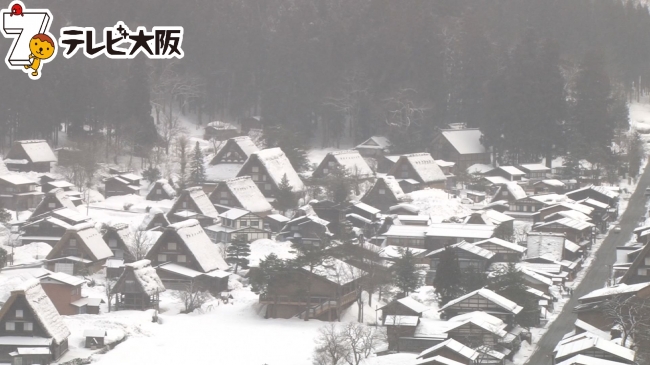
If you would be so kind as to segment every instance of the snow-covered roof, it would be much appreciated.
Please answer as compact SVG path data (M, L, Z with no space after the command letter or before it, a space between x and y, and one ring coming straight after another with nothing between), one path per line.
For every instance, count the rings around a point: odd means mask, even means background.
M381 210L369 205L362 202L359 202L353 205L353 206L358 209L362 210L372 215L380 214Z
M497 168L505 172L510 175L515 176L524 176L526 173L513 166L500 166Z
M197 220L191 219L170 225L165 229L175 231L194 257L197 262L204 272L208 272L216 269L225 270L229 267L221 255L217 246L211 241Z
M626 294L635 293L649 286L650 286L650 282L646 282L644 283L635 284L631 285L627 285L623 283L613 287L608 287L600 289L595 290L579 298L580 301L599 298L609 297L622 294Z
M37 321L40 322L47 334L52 337L57 344L60 344L70 336L70 331L63 321L54 305L41 286L38 280L33 279L25 282L22 288L11 292L11 297L0 312L0 317L6 314L5 306L9 310L10 302L14 301L19 295L24 295L28 306L31 308Z
M483 239L491 238L494 233L495 226L480 224L447 223L437 223L429 226L425 236L444 237L464 238Z
M155 269L151 266L151 261L145 259L128 264L124 264L127 270L132 270L136 280L146 294L151 295L165 291L165 287L157 274Z
M397 299L396 302L412 310L413 312L418 313L422 313L430 309L432 309L410 297L403 297L405 298ZM381 309L387 306L388 306L388 304L379 308L380 309Z
M610 340L611 338L611 334L602 330L598 329L598 328L590 324L579 319L576 319L575 323L575 327L587 332L591 333L597 336L606 340Z
M499 238L493 237L488 239L472 243L475 244L473 245L479 246L490 243L515 251L522 253L526 251L526 248L514 243L509 242Z
M577 335L578 339L574 340L571 338L563 340L556 348L556 358L561 358L569 356L573 354L577 354L586 350L593 349L597 349L628 361L634 361L635 357L635 351L619 345L611 341L606 340L596 336L583 336Z
M201 214L208 217L214 218L218 218L218 213L216 209L210 200L201 187L192 187L182 191L181 195L175 201L171 211L175 211L186 196L195 203L199 211L197 213Z
M449 322L465 322L472 319L478 321L486 322L492 326L499 329L503 329L507 326L504 321L492 315L482 311L475 311L466 313L455 316L448 319Z
M405 159L412 167L415 172L419 177L421 181L425 183L446 181L446 177L444 173L436 163L432 156L428 153L414 153L414 154L401 155L400 160ZM398 164L395 164L389 173L390 175L395 176Z
M394 176L390 176L386 175L388 176L378 177L376 184L382 179L387 188L392 192L396 199L401 201L407 199L407 195L403 191L397 180L396 180Z
M111 230L112 228L129 250L133 246L135 237L129 225L125 223L116 223L111 226Z
M563 202L559 204L559 205L570 209L581 213L584 215L589 216L592 214L594 209L588 206L582 204L570 202Z
M54 153L48 144L45 140L25 140L21 141L15 141L14 146L17 144L21 146L32 163L47 162L56 162L57 159Z
M48 184L56 188L61 188L74 187L74 184L64 180L59 180L57 181L50 181L46 184Z
M415 364L416 365L438 364L445 365L463 365L465 364L447 358L442 356L435 356L435 357L418 360Z
M413 223L418 223L426 225L431 221L430 217L421 215L397 215L398 220L402 223L404 224Z
M524 276L524 279L526 275L527 276L546 285L550 286L554 284L553 283L552 279L546 277L541 275L535 271L534 270L530 270L524 267L523 266L520 270Z
M456 244L450 245L450 247L456 248L473 254L489 260L494 257L495 253L491 251L482 248L473 244L463 241ZM445 248L441 248L433 251L426 255L428 257L435 256L440 254L446 250L446 246Z
M171 198L174 198L176 195L176 191L169 183L166 179L160 179L153 185L150 191L150 192L159 187Z
M35 184L37 183L21 175L15 174L5 174L7 175L2 175L0 176L0 180L2 180L12 185L22 185Z
M439 165L437 166L444 167L451 167L455 166L456 163L455 162L447 161L440 159L436 159L435 162Z
M555 187L564 187L565 185L562 181L555 179L545 179L535 183L535 185L540 184L544 184Z
M245 163L241 170L243 170L251 160L251 158L257 158L264 167L276 186L280 184L285 173L294 193L304 191L305 187L300 177L283 151L278 147L266 149L253 153Z
M493 324L478 317L471 317L463 321L453 322L455 321L448 321L453 324L443 332L448 332L452 331L469 323L470 323L494 334L500 337L506 336L507 332L503 329L506 325L499 326L493 325Z
M487 224L495 225L497 226L503 223L507 222L514 221L514 218L502 213L492 209L485 209L487 210L482 210L475 212L481 215L482 220ZM470 219L471 215L466 218Z
M475 350L462 344L454 339L450 338L438 344L423 351L418 355L418 359L422 358L431 353L433 353L443 348L447 348L460 355L468 359L473 361L477 359L480 354Z
M425 226L409 225L391 225L387 231L382 235L389 237L419 237L424 238L429 228L429 227Z
M214 122L209 122L206 126L206 128L212 128L218 130L237 130L237 128L233 125L229 123L220 121L212 121Z
M417 326L419 322L419 316L395 315L386 315L384 322L384 326L396 326L413 327Z
M580 246L571 241L567 239L564 244L564 248L569 251L574 253L578 252L581 248Z
M253 153L258 152L259 148L257 146L249 136L240 136L234 137L229 139L224 147L217 154L218 156L221 151L226 151L226 147L228 147L228 144L234 144L238 146L244 154L248 157Z
M588 205L603 209L606 209L610 206L607 204L594 199L588 198L581 201L579 202L582 203L584 204L582 205Z
M551 169L542 164L522 164L518 166L520 167L531 172L544 172L551 171Z
M501 176L484 176L483 179L494 185L505 185L511 183L511 181Z
M460 130L442 130L442 136L447 139L457 152L461 154L480 154L486 152L486 148L481 142L482 134L479 129L464 129Z
M290 221L290 219L282 215L278 214L271 214L265 217L276 221L281 223Z
M239 209L235 208L231 208L231 209L225 212L220 214L220 217L223 218L233 220L237 219L249 213L247 210Z
M442 311L473 296L478 295L498 305L506 310L515 314L519 313L523 308L516 303L488 289L482 288L464 295L447 303L446 305L439 309L439 311Z
M410 251L416 256L420 255L426 252L426 249L400 247L402 246L387 245L389 246L382 247L379 253L380 257L384 258L393 259L397 259L403 256L402 252L408 249Z
M337 151L329 152L321 164L328 160L327 156L333 157L339 165L345 168L347 172L353 176L357 176L361 178L372 177L374 173L365 160L357 150L341 150Z
M313 274L321 277L335 284L344 285L363 277L368 274L364 271L354 266L335 258L328 258L321 264L313 268ZM306 266L302 268L308 272L310 267Z
M505 185L507 189L511 195L516 200L522 199L527 197L527 195L523 188L518 184L514 182L509 182L505 184Z
M580 231L593 227L594 227L594 224L587 222L566 217L557 220L541 224L535 227L536 228L554 224L558 224L566 227Z
M356 147L354 148L370 148L385 149L389 148L391 144L387 137L381 136L373 136L368 139L360 144Z
M76 232L79 237L90 251L96 260L101 260L113 256L112 252L102 237L101 233L96 229L92 223L81 223L70 228L68 231Z
M107 332L106 331L105 329L91 328L92 329L88 329L84 330L83 336L86 337L106 337Z
M195 270L175 263L169 263L165 263L158 266L157 265L157 269L159 269L190 278L195 278L204 275L204 273Z
M580 354L558 363L556 365L623 365L627 363L621 362L608 360L600 358L597 358Z
M271 211L272 207L250 176L242 176L221 182L220 184L225 184L228 189L231 193L239 202L243 208L254 213L258 213ZM216 193L219 189L215 189Z
M552 194L541 194L537 195L529 196L529 198L537 201L546 205L553 205L565 202L574 202L566 196L565 195L550 193Z
M472 174L482 174L493 170L494 166L490 164L473 164L466 169L466 172Z
M79 278L62 272L54 272L40 278L41 280L46 279L50 279L66 284L73 286L79 286L86 282L84 280Z
M530 232L527 236L527 253L528 257L547 257L559 262L562 258L565 238L563 234L541 234L537 232Z

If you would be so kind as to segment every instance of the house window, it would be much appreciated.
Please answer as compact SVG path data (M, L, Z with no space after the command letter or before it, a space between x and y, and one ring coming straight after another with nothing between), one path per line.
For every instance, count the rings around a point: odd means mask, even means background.
M259 175L257 174L253 174L252 176L252 180L255 181L259 181Z
M328 164L329 167L334 167L334 161L329 161Z
M75 238L71 238L69 241L69 245L72 247L76 247L77 243Z
M263 182L267 181L267 175L262 175L262 181L265 181Z
M6 322L5 327L6 330L9 331L15 331L15 323L13 322Z
M158 257L158 262L163 262L167 261L167 256L164 254L159 254Z
M220 202L220 204L224 205L228 205L229 203L230 202L226 199L221 199Z
M253 220L250 222L250 226L253 227L260 228L259 221Z
M271 189L271 184L266 184L265 183L264 188L266 191L270 191Z
M48 207L51 208L55 208L56 206L57 205L53 202L49 202L51 203L48 203Z
M650 257L646 257L645 260L645 264L646 266L650 266Z
M406 171L408 170L408 166L406 165L402 165L401 168L402 171Z
M328 174L329 172L328 168L324 168L323 170L323 174Z
M223 198L227 198L228 196L228 192L224 191L220 192L220 197Z
M259 172L259 167L255 166L252 167L252 172Z
M641 276L647 276L647 269L643 268L639 268L637 272L638 275Z
M16 318L23 318L24 314L23 310L16 310Z
M113 238L109 239L109 247L117 247L117 240L118 239Z
M186 256L187 255L178 255L177 258L177 262L181 263L185 263L187 261Z
M405 179L409 177L408 171L404 171L401 173L401 177Z
M177 246L175 242L168 242L167 245L168 250L173 251L175 251L177 248Z
M31 322L24 322L23 325L23 330L25 331L29 331L29 332L33 331L33 323Z
M156 194L162 194L162 189L156 189Z
M385 189L379 189L379 194L381 195L385 195L386 191Z
M508 194L508 192L504 190L504 191L501 192L502 197L503 196L507 196Z
M248 226L248 222L249 221L243 220L241 221L240 222L240 227L246 227Z
M182 205L183 208L187 208L187 202L183 202Z

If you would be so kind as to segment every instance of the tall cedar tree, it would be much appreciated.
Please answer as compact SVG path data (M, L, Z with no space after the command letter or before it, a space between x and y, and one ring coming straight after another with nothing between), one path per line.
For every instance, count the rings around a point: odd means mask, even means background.
M451 246L447 246L441 256L436 270L436 274L433 283L440 307L444 305L450 301L462 295L462 278L457 256L455 250Z
M518 324L528 327L537 325L539 318L539 308L536 301L527 291L527 286L522 273L517 267L515 263L510 263L499 271L491 279L487 287L500 295L516 303L524 308L515 318Z
M287 263L278 257L275 253L271 253L264 259L260 261L258 269L251 272L251 287L253 292L259 294L268 294L274 283L280 287L288 285L288 283L282 275L286 273Z
M204 158L202 150L200 149L199 142L197 142L193 151L190 163L190 172L189 181L192 186L200 186L206 179L205 167L204 162Z
M234 273L236 274L239 268L247 269L249 264L248 256L250 255L250 243L247 238L245 234L243 235L237 235L227 248L227 262L235 265L234 268Z
M644 143L642 138L638 131L634 130L629 136L628 148L628 152L627 156L628 160L628 172L630 176L635 177L639 174L640 169L642 161L644 154Z
M146 62L144 57L136 57L130 64L129 76L126 81L126 89L124 93L124 100L121 107L125 114L124 120L130 124L126 126L127 136L132 140L135 146L143 148L151 148L158 140L158 135L151 112L151 100L149 79Z
M293 191L293 187L291 186L289 182L286 174L284 174L282 179L278 187L278 191L276 194L276 198L275 207L283 213L290 209L295 208L298 203L297 197Z
M309 162L306 151L305 136L295 129L293 129L288 126L276 126L265 129L265 135L267 146L268 148L275 147L280 147L296 171L303 171L309 168Z
M346 168L341 166L337 166L330 169L330 173L325 177L330 195L335 203L343 203L348 201L349 196L353 186L351 177Z
M393 267L394 283L395 286L400 289L401 293L405 296L407 296L421 286L422 281L416 265L416 260L415 256L409 248L400 251L401 257L396 262Z
M179 189L182 190L186 188L188 183L187 174L187 169L189 153L189 140L185 135L178 137L177 144L179 163Z
M612 96L610 80L607 74L603 55L595 52L586 53L575 81L575 104L572 111L572 121L576 134L578 144L581 148L577 151L580 159L585 158L594 163L606 163L611 155L610 147L613 137L616 123L611 113Z

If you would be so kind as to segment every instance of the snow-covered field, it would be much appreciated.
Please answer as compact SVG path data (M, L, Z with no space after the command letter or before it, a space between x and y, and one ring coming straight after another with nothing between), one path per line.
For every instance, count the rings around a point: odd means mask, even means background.
M437 189L425 189L427 190L414 191L409 194L413 200L411 204L415 205L421 209L420 215L429 215L432 219L433 222L440 222L445 219L448 219L452 217L461 217L466 216L472 212L471 205L461 203L461 197L453 198L448 193L443 190Z

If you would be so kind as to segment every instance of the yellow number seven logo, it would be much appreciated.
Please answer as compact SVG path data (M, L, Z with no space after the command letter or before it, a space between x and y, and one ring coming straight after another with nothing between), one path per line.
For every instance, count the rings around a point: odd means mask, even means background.
M22 70L27 73L32 80L40 79L42 65L55 58L57 51L55 38L49 32L52 15L48 9L27 9L21 1L13 1L8 9L0 11L2 26L0 30L4 38L13 38L13 42L5 59L6 65L13 70Z

